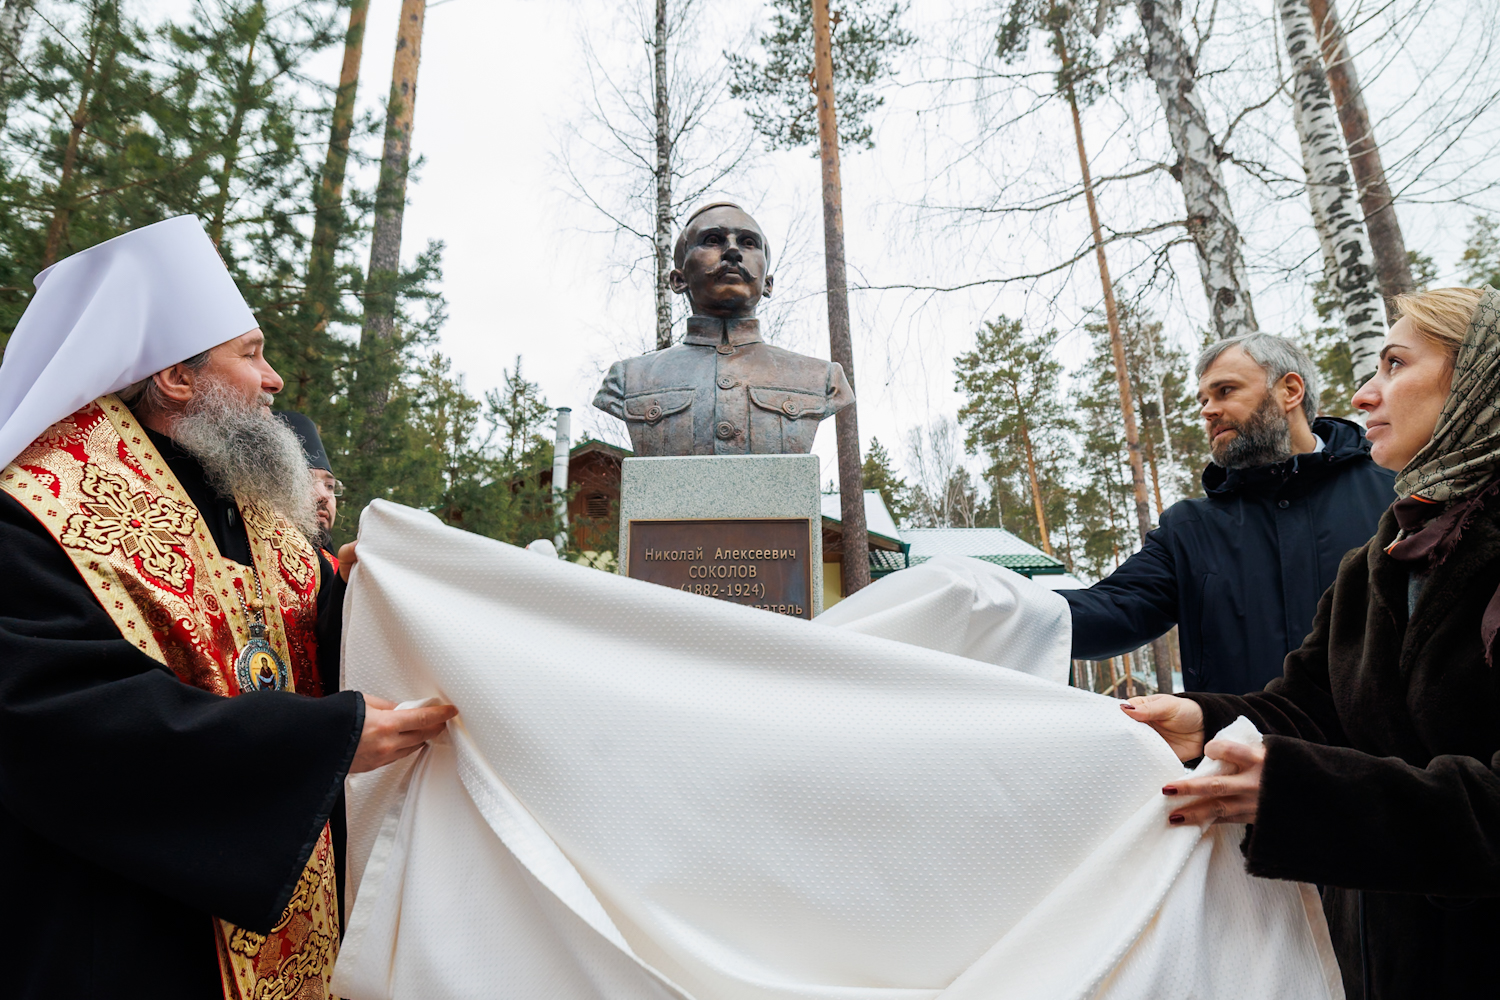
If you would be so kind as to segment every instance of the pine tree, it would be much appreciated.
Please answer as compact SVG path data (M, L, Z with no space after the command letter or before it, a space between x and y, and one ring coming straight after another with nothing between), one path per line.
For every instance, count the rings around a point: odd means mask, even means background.
M993 462L987 477L998 482L1020 473L1034 514L1035 536L1046 553L1053 553L1046 508L1054 490L1044 487L1046 457L1065 449L1063 438L1071 423L1058 389L1063 367L1054 355L1058 331L1027 335L1021 322L1003 317L987 322L979 332L975 349L955 359L957 387L967 396L958 418L967 428L966 448L983 450Z
M816 144L821 166L826 282L831 359L841 365L851 387L857 391L848 303L840 165L843 144L872 145L873 128L866 116L884 100L871 89L891 74L894 55L914 40L898 23L906 7L901 2L885 6L881 0L846 0L844 9L831 19L828 0L772 0L774 30L760 39L768 57L765 65L736 54L725 53L733 76L730 95L747 100L751 119L773 147ZM856 402L835 416L844 545L847 553L867 550ZM846 560L844 586L849 594L870 583L866 559Z
M865 489L879 492L886 507L898 525L904 523L911 513L915 505L911 495L911 488L894 470L889 453L877 438L873 438L862 467L862 479Z

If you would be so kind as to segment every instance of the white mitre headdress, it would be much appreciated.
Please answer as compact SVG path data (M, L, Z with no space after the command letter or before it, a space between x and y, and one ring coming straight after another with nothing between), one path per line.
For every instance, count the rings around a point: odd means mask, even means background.
M254 329L258 324L197 218L182 216L138 229L68 257L34 277L36 291L7 346L0 369L0 468L6 466L54 423L92 401Z

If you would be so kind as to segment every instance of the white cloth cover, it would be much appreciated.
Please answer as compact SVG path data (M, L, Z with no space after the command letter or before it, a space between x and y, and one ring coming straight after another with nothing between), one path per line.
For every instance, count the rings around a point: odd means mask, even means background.
M9 463L48 427L96 398L126 387L154 373L250 331L258 325L201 224L194 216L181 216L138 229L69 256L34 277L35 292L6 347L0 370L0 469Z
M1184 771L1156 734L1124 717L1114 701L1002 666L1009 663L1057 677L1069 640L1060 598L1002 569L968 561L883 581L836 607L842 628L800 621L590 570L448 528L430 515L378 501L362 517L359 557L345 607L345 685L400 701L439 697L461 708L446 737L403 763L349 779L349 923L332 987L346 998L565 998L740 1000L1067 1000L1071 998L1335 998L1343 996L1316 897L1309 887L1247 877L1237 850L1243 827L1169 828L1161 785ZM904 617L916 636L950 649L988 650L989 663L880 637ZM1243 719L1226 736L1259 739Z

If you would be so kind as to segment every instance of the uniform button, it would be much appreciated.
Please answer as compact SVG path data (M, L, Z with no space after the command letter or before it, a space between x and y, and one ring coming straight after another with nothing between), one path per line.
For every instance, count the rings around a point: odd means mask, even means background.
M785 414L792 416L796 416L799 411L799 407L795 401L789 399L784 401L781 408Z
M718 378L717 383L718 387L725 390L733 388L736 383L734 377L727 375L723 375Z
M734 353L735 348L731 345L719 345L716 349L720 355L730 355Z
M652 422L659 420L662 415L662 409L658 404L653 404L646 409L644 415L647 421Z
M1287 509L1290 505L1288 500L1284 499L1278 502L1278 507L1282 509Z
M716 427L716 433L719 438L727 440L733 437L735 433L735 428L729 421L720 421Z

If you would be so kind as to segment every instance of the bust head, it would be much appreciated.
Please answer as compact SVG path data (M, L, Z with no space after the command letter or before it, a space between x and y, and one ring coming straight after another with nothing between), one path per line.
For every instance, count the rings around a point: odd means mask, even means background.
M700 207L688 219L674 247L674 268L667 279L674 292L688 295L692 315L734 319L754 317L760 299L772 295L773 279L769 274L769 251L761 228L743 209L731 203L719 202Z

